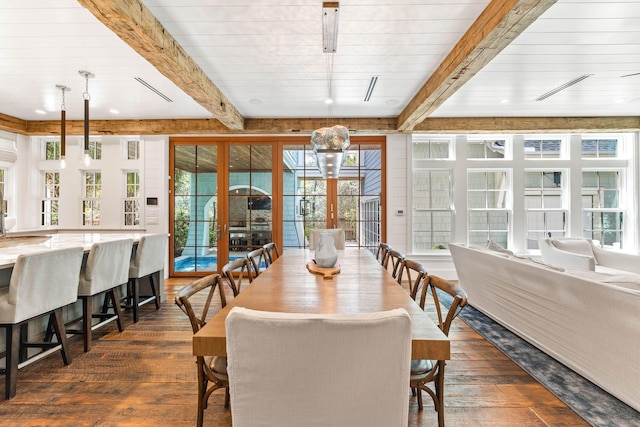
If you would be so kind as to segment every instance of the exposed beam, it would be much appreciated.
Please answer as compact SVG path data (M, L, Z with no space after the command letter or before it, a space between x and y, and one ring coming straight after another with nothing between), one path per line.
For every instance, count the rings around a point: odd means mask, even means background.
M428 118L414 128L410 133L459 134L470 133L557 133L580 132L621 132L640 131L640 116L613 116L611 117L501 117L463 118ZM247 119L244 131L232 131L214 119L137 120L91 120L91 133L97 135L191 135L272 134L310 134L313 130L326 125L326 119ZM25 135L59 135L60 129L59 121L24 121L0 115L0 129ZM342 124L357 134L394 134L399 132L395 129L396 119L360 118L358 119L337 119L331 121ZM83 122L79 120L71 121L67 120L66 125L67 135L83 135Z
M28 121L20 119L0 113L0 130L16 133L23 134L27 134L27 129Z
M411 133L437 133L441 134L470 133L519 133L523 134L542 133L567 133L620 132L640 131L640 116L606 116L604 117L485 117L463 118L427 118L415 127Z
M557 0L492 0L439 66L405 108L398 118L398 130L403 131L411 130L451 96L497 55L503 49L508 45Z
M93 15L143 57L148 61L158 70L230 129L238 131L242 131L244 127L244 118L197 64L184 50L144 5L138 0L77 0L80 4L89 10Z

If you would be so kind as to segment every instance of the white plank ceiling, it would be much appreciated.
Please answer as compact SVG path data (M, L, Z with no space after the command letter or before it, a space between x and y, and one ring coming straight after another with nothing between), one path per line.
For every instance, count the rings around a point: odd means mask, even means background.
M322 53L321 0L142 0L145 5L246 118L375 117L396 117L404 108L490 1L486 0L341 0L337 54L329 55ZM636 116L640 114L640 1L560 0L431 115L432 117L532 116ZM57 83L72 88L66 95L67 119L81 119L85 81L77 72L84 69L96 75L89 82L92 119L211 118L211 114L173 84L74 0L0 0L0 113L25 120L57 120L62 98ZM587 75L584 80L540 102L535 99L568 81ZM379 77L370 102L362 101L372 76ZM169 103L133 78L139 77L170 99ZM334 103L330 108L324 103L331 79ZM332 78L328 79L328 61L333 58Z

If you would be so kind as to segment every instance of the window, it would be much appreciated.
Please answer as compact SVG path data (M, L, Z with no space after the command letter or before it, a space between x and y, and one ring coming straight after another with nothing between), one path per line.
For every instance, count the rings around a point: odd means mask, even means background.
M59 208L60 186L60 177L58 172L42 172L43 180L43 197L41 200L41 225L46 226L50 226L59 225Z
M449 138L429 138L415 134L412 141L413 157L415 159L447 159L451 157L450 155L451 139Z
M42 159L47 160L59 160L61 155L61 145L60 140L47 139L42 141Z
M452 170L415 170L413 176L413 189L414 211L412 216L413 226L413 245L415 250L447 249L447 245L452 239L453 201Z
M89 157L93 160L101 160L102 158L102 142L100 141L94 140L90 140L89 143Z
M502 139L492 139L488 140L468 140L468 159L484 159L505 158L506 140Z
M5 169L0 169L0 191L2 195L2 212L7 213L8 211L8 204L6 198L5 184L6 176L7 174Z
M525 158L560 158L561 156L563 139L524 139L524 148Z
M620 185L620 171L582 171L582 192L583 226L584 237L588 237L600 241L601 245L622 247L622 236L623 212L619 207Z
M140 226L140 178L138 172L126 172L126 195L124 201L124 226Z
M88 226L95 226L100 225L100 210L101 188L101 172L93 171L88 171L84 173L85 177L84 190L83 209L82 213L83 217L83 225Z
M618 139L587 139L583 138L581 142L581 146L582 158L613 158L618 157Z
M126 158L129 160L136 160L140 158L140 141L136 139L127 139L126 141L125 139L126 153Z
M562 171L525 171L525 203L527 226L527 249L539 249L538 239L544 237L565 237L567 230L567 213L564 207L562 180L563 175Z
M468 242L473 245L485 245L487 240L491 240L507 248L509 233L509 213L507 209L507 198L509 190L507 180L507 171L468 171L467 200L469 210L468 219L469 223Z

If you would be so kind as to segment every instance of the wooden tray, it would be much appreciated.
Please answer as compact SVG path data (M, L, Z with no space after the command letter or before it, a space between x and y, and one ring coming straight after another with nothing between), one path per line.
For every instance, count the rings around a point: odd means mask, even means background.
M308 271L314 274L322 275L324 280L329 279L329 280L333 279L333 276L340 273L340 267L338 263L336 266L329 268L324 268L320 267L313 261L309 261L306 265Z

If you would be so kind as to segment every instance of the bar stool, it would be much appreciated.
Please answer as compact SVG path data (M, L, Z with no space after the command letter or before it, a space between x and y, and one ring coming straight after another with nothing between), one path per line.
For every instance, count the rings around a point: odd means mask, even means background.
M84 334L84 352L90 351L92 339L92 331L116 319L119 332L124 331L120 306L119 286L128 283L129 263L131 258L133 239L124 239L115 241L94 243L88 256L86 266L81 272L78 288L78 296L82 301L82 317L77 321L82 321L82 330L68 330L68 332ZM94 296L105 293L101 312L93 314L93 302ZM99 323L92 325L92 318L101 319ZM109 308L113 308L113 313L108 313Z
M155 274L163 270L164 266L167 238L167 234L154 234L141 236L134 255L131 259L129 269L128 294L126 299L128 303L127 308L133 308L133 321L138 323L139 315L139 307L153 301L155 302L156 310L160 310L160 296L158 286L154 277ZM140 280L147 277L149 278L152 295L140 295L139 286Z
M10 399L16 395L17 376L19 364L24 365L34 361L48 353L55 351L60 347L62 358L65 365L72 363L66 336L66 332L61 308L77 301L78 279L84 251L83 247L67 248L18 256L11 275L9 287L0 289L0 325L6 329L6 363L4 371L5 375L5 399ZM49 314L50 322L57 337L57 342L52 342L53 335L47 333L42 342L28 342L28 321ZM27 350L33 347L44 350L30 359Z

